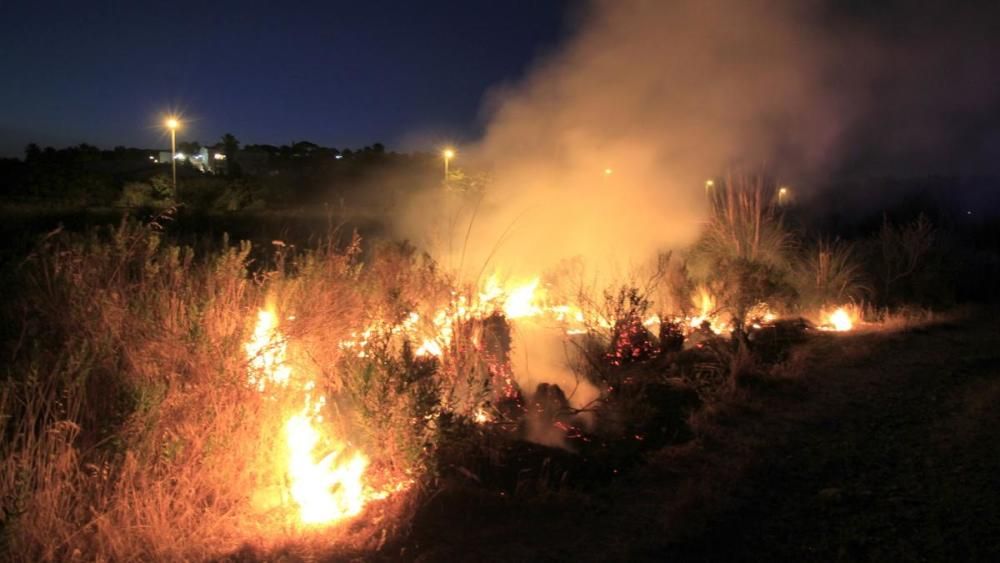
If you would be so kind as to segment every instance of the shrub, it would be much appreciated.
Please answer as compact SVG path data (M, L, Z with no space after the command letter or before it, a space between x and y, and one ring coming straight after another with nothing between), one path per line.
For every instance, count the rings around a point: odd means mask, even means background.
M907 293L907 288L902 286L913 278L924 265L927 256L932 247L935 236L935 229L925 215L920 215L916 220L903 225L895 225L886 217L873 243L874 249L876 278L880 281L881 302L885 304L895 304Z
M760 303L788 302L793 295L793 291L787 280L790 267L790 257L796 241L783 225L774 190L761 176L730 177L726 182L712 188L710 216L702 235L689 256L688 268L694 281L712 289L723 309L731 315L735 338L744 339L750 311Z
M129 182L123 186L121 195L116 203L119 206L133 208L151 206L157 201L153 198L152 187L148 184L141 182Z
M829 305L839 305L849 301L854 302L863 300L871 291L862 263L856 256L853 245L839 240L831 241L820 240L814 247L805 252L796 265L793 278L795 287L799 296L799 305L808 310L816 310Z

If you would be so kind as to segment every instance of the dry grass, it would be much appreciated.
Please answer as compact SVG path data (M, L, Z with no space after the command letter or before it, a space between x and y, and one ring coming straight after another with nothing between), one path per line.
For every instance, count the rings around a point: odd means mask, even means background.
M250 245L226 245L204 256L164 242L158 226L126 222L114 229L76 237L59 232L46 238L15 274L16 290L3 312L8 363L0 389L0 519L4 557L23 561L88 560L201 560L221 557L248 544L263 550L309 532L298 528L289 501L281 496L283 471L275 454L285 416L299 399L292 393L263 395L247 383L247 359L243 348L261 307L273 303L284 317L296 316L286 327L297 369L313 370L321 387L333 398L325 415L331 429L368 453L375 475L405 474L419 478L428 462L425 447L433 442L433 427L412 422L434 405L432 396L414 392L409 370L391 345L377 358L349 361L335 344L374 319L384 320L389 335L398 311L447 285L434 269L406 249L381 250L362 265L357 239L345 249L329 244L310 252L276 253L275 267L252 270ZM388 517L343 532L340 548L377 547L402 518L391 510Z
M835 306L850 302L860 302L873 293L863 268L863 263L858 259L853 245L839 240L830 241L820 240L815 246L807 251L794 267L793 272L794 283L799 295L799 305L807 310L818 309L831 305Z
M713 187L710 193L711 213L699 246L700 251L716 259L738 259L765 264L772 267L786 268L789 253L794 247L794 238L783 226L775 188L760 175L748 176L729 176L724 183Z
M796 246L796 240L784 226L775 188L760 175L730 177L723 183L711 188L711 214L700 239L692 250L687 266L694 282L706 286L718 299L722 310L731 316L737 339L743 337L753 308L765 302L774 307L789 301L794 292L788 281L792 254Z

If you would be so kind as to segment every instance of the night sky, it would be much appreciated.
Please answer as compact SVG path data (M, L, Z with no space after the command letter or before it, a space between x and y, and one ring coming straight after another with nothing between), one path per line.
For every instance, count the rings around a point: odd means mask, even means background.
M428 148L446 141L476 138L484 125L480 112L489 89L519 80L537 58L554 49L571 30L566 0L430 1L353 1L311 2L27 2L0 2L0 65L4 74L0 97L0 155L20 155L26 142L60 146L85 142L108 148L118 145L149 147L163 146L160 116L173 107L186 118L182 140L214 141L229 131L243 142L281 144L305 139L328 146L353 147L379 142L398 149Z
M382 143L395 150L435 149L449 142L466 143L481 138L492 94L523 81L530 70L570 46L590 3L579 0L444 0L180 2L0 0L0 156L19 156L28 142L61 147L84 142L108 148L120 145L148 148L167 147L162 117L173 109L184 118L179 140L212 143L229 132L245 143L285 144L303 140L341 148ZM854 170L908 170L929 163L934 170L976 172L1000 170L1000 75L996 71L999 49L1000 4L993 0L966 0L955 2L820 0L802 5L826 7L811 26L836 38L842 68L826 66L830 89L847 92L838 114L857 113L838 144L843 168ZM650 12L669 12L666 0L644 4ZM734 4L708 2L705 10L732 11ZM635 40L629 30L623 30L622 42ZM604 17L616 0L604 0ZM761 7L783 4L761 0ZM674 54L692 46L677 45ZM863 81L851 76L868 72Z

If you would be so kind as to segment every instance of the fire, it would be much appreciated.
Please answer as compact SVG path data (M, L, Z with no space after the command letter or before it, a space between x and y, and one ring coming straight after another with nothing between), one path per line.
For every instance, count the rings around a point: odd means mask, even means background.
M484 319L501 312L508 321L544 323L548 326L557 327L568 337L587 334L596 329L613 329L616 323L597 312L586 312L577 305L550 301L546 290L538 276L521 283L502 280L498 273L492 273L477 290L466 293L455 292L450 302L422 317L413 311L401 321L391 325L378 320L339 343L341 349L365 358L370 340L377 334L399 335L415 345L414 356L442 358L449 352L458 323L474 319ZM692 299L698 315L686 317L674 317L673 321L685 325L687 333L700 331L706 321L712 333L721 334L730 329L728 323L719 315L715 297L704 287L699 287ZM640 322L656 336L662 320L659 314L648 314ZM772 322L776 316L762 303L754 312L756 321Z
M716 300L704 286L699 286L696 290L696 294L692 299L694 303L698 308L701 316L708 316L715 308Z
M443 354L443 350L440 344L434 339L425 339L421 345L415 352L415 355L419 357L425 357L430 356L439 357Z
M339 445L329 454L317 462L314 452L320 441L320 434L313 423L313 417L301 413L290 418L285 427L289 453L288 468L291 496L300 508L300 520L306 524L321 524L334 522L360 513L365 503L364 487L362 478L369 461L360 452L344 456L345 446Z
M286 343L276 332L277 320L275 314L261 309L258 313L258 318L252 338L244 347L249 360L249 383L263 393L268 383L280 385L286 385L291 374L291 368L285 363Z
M509 292L503 306L503 311L507 318L514 319L535 316L541 313L541 309L534 303L536 296L536 289L540 280L536 278L527 283L515 288Z
M688 319L688 325L691 330L699 330L706 321L708 323L711 331L716 334L721 334L726 330L727 326L717 315L717 310L716 299L705 286L698 286L692 298L692 302L698 312L696 315Z
M327 399L316 391L316 382L310 375L294 371L287 361L287 341L279 331L277 317L272 311L262 310L258 314L257 322L252 338L245 346L249 361L248 382L263 393L268 387L287 388L293 380L304 390L303 407L289 417L284 428L287 456L285 463L289 485L288 492L299 509L299 518L302 523L312 525L328 524L359 514L368 499L374 497L366 489L363 478L369 461L361 452L348 452L347 445L334 437L324 436L321 431L322 416L321 411ZM321 446L331 452L320 458L317 451Z
M828 315L825 324L832 328L831 330L842 332L852 330L854 327L854 318L844 307L840 307Z
M482 407L478 407L473 414L472 418L475 423L480 424L484 424L492 421L492 418L488 412Z

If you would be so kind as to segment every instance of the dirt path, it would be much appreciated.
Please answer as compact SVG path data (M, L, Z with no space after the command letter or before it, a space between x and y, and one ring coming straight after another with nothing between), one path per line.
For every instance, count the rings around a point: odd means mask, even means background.
M877 561L1000 561L1000 321L994 316L906 331L820 336L803 345L786 365L783 376L757 381L735 399L697 419L700 438L690 445L659 451L643 469L626 476L607 491L587 497L556 495L543 501L490 506L473 502L459 513L440 514L452 532L415 529L419 541L402 556L422 560L464 560Z

